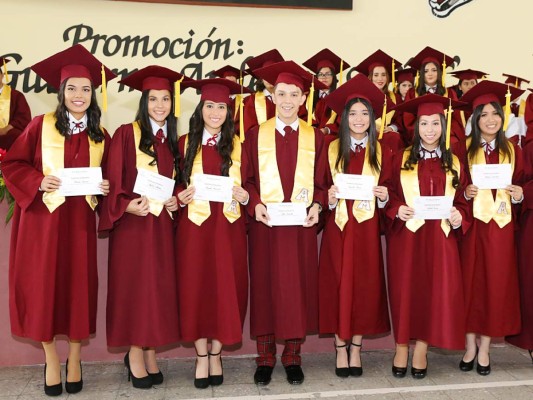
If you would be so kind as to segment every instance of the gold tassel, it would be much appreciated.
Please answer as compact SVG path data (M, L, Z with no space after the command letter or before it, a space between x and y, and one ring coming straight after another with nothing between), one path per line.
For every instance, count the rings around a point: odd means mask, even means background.
M515 78L515 88L519 88L519 79L517 78Z
M339 76L340 74L339 81L339 86L343 84L343 66L344 68L343 63L344 63L342 59L341 58L340 67Z
M6 85L9 84L9 79L7 67L7 64L4 57L3 62L3 67L4 71L5 83Z
M505 94L506 100L504 111L505 118L504 121L503 130L506 131L508 127L511 111L511 93L508 85L508 87L506 95Z
M174 86L174 117L179 118L181 114L181 82L183 81L184 77L183 75L179 80L175 81Z
M396 87L395 69L395 61L396 60L392 59L392 78L391 76L392 90L394 91Z
M446 67L447 69L446 61L446 57L444 54L443 58L442 69L442 85L445 89L446 87Z
M241 88L241 94L239 97L239 105L238 103L239 111L239 123L240 141L242 144L245 140L244 124L243 103L243 81L242 72L241 70L240 75L239 81Z
M108 99L107 96L107 87L105 69L103 64L102 63L101 70L101 78L102 82L101 86L102 100L102 108L104 112L107 112Z
M310 127L312 125L313 111L313 106L314 86L314 80L312 80L310 89L309 94L307 100L307 108L308 114L307 123Z
M418 70L415 78L415 82L414 84L415 90L418 88L419 84L420 77L420 73Z
M387 110L387 96L385 96L384 99L384 104L381 119L381 125L380 127L378 140L381 140L383 136L384 130L386 124Z
M451 103L451 98L449 101L449 106L447 112L446 118L447 122L446 129L446 150L450 150L450 143L451 133L452 115L453 111Z

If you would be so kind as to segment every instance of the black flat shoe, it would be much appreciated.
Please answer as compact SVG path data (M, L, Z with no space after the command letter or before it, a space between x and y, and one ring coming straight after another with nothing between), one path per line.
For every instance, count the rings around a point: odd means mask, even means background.
M464 372L467 372L473 370L474 364L474 362L477 356L478 351L478 347L476 345L476 352L474 358L470 361L466 362L465 360L464 362L464 355L459 364L459 369Z
M361 367L349 366L349 375L357 377L362 376L363 372L362 363L360 358L360 361ZM351 345L358 347L362 347L362 344L356 344L352 342Z
M426 357L426 367L422 369L417 368L413 367L411 369L411 373L414 379L422 379L426 377L427 373L427 368L428 364L427 359L427 354Z
M63 387L61 382L57 384L53 385L47 385L46 382L46 375L47 365L45 362L44 371L44 391L47 396L54 396L52 397L58 396L62 394Z
M223 374L223 373L219 375L213 375L209 374L209 384L213 386L218 386L222 384L224 379ZM221 369L222 367L223 369L221 355L221 351L215 354L213 353L208 353L209 357L213 357L220 356Z
M154 385L160 385L163 383L164 379L164 377L161 371L160 371L156 373L150 373L148 372L149 377L151 378L153 386Z
M346 350L348 361L349 359L349 350L347 342L343 345L337 345L335 341L334 340L334 345L336 353L335 362L336 362L335 371L336 376L344 378L349 376L350 375L350 371L349 367L337 367L337 356L338 354L337 350L340 349L345 348Z
M66 365L66 377L65 388L66 392L70 394L74 394L80 392L83 388L83 382L82 373L81 360L80 363L80 375L81 377L79 381L73 382L69 382L68 379L68 360L67 358Z
M200 389L205 389L209 387L209 375L208 373L208 377L200 378L196 378L196 376L195 375L194 384L195 388ZM195 370L198 363L198 357L207 357L208 355L209 354L202 355L198 355L197 353L197 358L195 364Z
M398 367L394 365L394 359L396 355L396 352L393 358L392 373L392 374L394 377L399 378L403 378L406 376L407 370L407 365L404 367ZM409 353L408 356L407 358L409 358Z
M300 365L290 365L285 367L285 369L287 376L287 380L290 384L295 385L302 384L304 380L304 376L303 371Z
M129 351L125 354L124 360L124 364L128 371L128 381L131 381L134 388L143 389L148 389L152 387L152 380L150 376L148 375L144 377L139 378L135 377L131 371L130 364L129 355Z
M255 373L254 374L254 380L255 384L265 386L269 384L271 380L271 376L273 371L273 367L267 366L258 366Z
M487 366L483 366L479 364L479 358L478 360L476 370L478 374L482 376L486 376L490 374L491 373L490 356L489 357L489 363Z

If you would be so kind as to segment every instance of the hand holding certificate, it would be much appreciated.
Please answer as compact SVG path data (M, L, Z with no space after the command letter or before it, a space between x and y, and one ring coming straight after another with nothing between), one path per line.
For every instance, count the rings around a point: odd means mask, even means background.
M133 192L152 199L164 202L171 198L173 194L175 184L174 180L141 168L138 168L138 172L134 187Z
M335 176L335 184L339 190L336 194L337 199L362 200L372 200L375 198L372 190L374 186L374 177L372 176L340 173Z
M102 177L102 171L100 167L87 167L85 168L65 168L57 171L54 175L58 177L61 181L61 184L58 190L58 194L62 196L74 196L95 195L99 195L103 194L100 186L103 180Z
M270 226L304 226L307 217L306 208L306 204L299 202L296 203L288 202L282 203L267 203L267 211L270 218L269 223Z
M446 219L450 219L451 211L453 204L453 196L420 196L414 198L413 208L415 209L414 219L435 220Z
M511 164L474 164L472 167L472 180L474 185L478 187L478 189L503 189L512 184L512 169Z
M223 176L204 174L194 174L192 182L196 190L194 196L194 200L204 200L216 202L231 202L233 195L232 188L233 190L234 183L233 179L229 177Z

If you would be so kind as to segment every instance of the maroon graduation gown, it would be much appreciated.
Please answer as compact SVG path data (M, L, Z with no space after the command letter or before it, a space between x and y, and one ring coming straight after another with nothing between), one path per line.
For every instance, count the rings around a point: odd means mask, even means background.
M403 152L398 152L393 159L392 186L389 190L390 200L386 207L386 214L391 223L387 236L387 264L389 297L392 323L396 343L405 344L412 339L423 340L433 346L449 349L464 349L465 321L463 287L457 237L469 227L465 217L468 215L468 206L463 195L467 180L465 174L461 171L461 186L456 190L454 205L463 215L463 225L456 230L452 228L447 238L441 227L441 220L426 220L424 225L414 233L406 227L405 222L396 217L399 207L406 204L400 179ZM445 195L445 175L440 166L439 158L418 161L418 173L420 192L421 196L436 195Z
M513 218L511 222L501 229L493 219L488 223L472 218L472 226L465 236L461 246L461 257L463 268L463 277L467 317L466 328L468 333L475 333L492 337L498 337L520 333L520 308L518 275L515 244L516 216L519 205L512 205L513 211ZM513 179L513 184L521 185L523 172L523 167L521 150L518 146L514 145L516 157ZM498 164L499 160L498 151L494 151L489 156L490 164Z
M0 135L0 148L9 150L13 143L21 134L31 120L31 112L28 104L23 94L15 89L11 89L10 109L9 118L9 124L13 127L6 135Z
M9 303L12 334L38 341L51 341L55 335L62 334L74 340L84 339L96 332L97 291L98 285L96 247L96 213L91 209L84 196L66 197L65 202L51 213L42 201L43 192L38 190L43 179L41 141L43 116L35 117L11 148L2 164L2 170L7 184L17 203L12 222L9 279ZM86 130L65 140L64 155L64 167L69 168L89 166L89 145ZM106 150L111 139L106 133Z
M199 226L189 220L187 207L181 208L179 212L177 234L175 242L178 285L178 301L181 338L185 341L192 341L202 338L214 338L225 344L234 344L242 341L242 331L247 308L248 296L247 244L246 237L246 215L244 207L240 206L242 216L231 224L223 213L223 203L210 202L211 216ZM220 175L221 158L215 146L202 146L202 163L204 174ZM179 143L180 154L184 160L184 144L186 136L181 136ZM247 168L244 151L241 157L241 172ZM181 186L177 191L185 189Z
M142 217L125 212L130 201L141 196L132 192L137 175L135 145L132 124L126 124L118 128L114 135L110 150L110 162L107 169L107 174L111 187L110 193L105 200L99 226L99 231L109 231L108 295L107 300L107 341L109 346L136 346L156 347L175 342L179 339L176 278L174 259L174 229L173 222L165 208L157 218L152 214ZM174 159L166 140L163 144L156 141L153 146L158 158L157 166L159 174L171 178L174 165Z
M269 227L255 220L255 206L260 203L260 181L258 163L258 127L246 134L245 148L248 154L249 164L245 188L250 193L250 200L247 206L248 213L252 218L249 229L250 306L251 336L273 334L280 339L303 338L307 332L316 332L318 321L318 263L317 226L308 228L296 226L278 227ZM276 156L283 189L285 202L290 201L293 187L297 159L298 139L298 132L293 132L286 138L276 131ZM325 171L325 151L323 151L323 134L315 128L315 149L314 200L326 206Z
M336 333L342 338L348 340L354 335L370 335L384 333L390 330L383 260L382 256L379 220L379 210L376 202L375 213L372 219L358 223L352 212L353 200L346 200L348 220L342 232L335 222L335 208L329 213L322 238L319 268L319 333ZM355 174L362 174L366 149L357 153L351 152L348 173ZM380 186L390 178L390 152L384 152L382 158L382 166L379 182ZM327 172L327 186L333 185L330 169L328 165Z

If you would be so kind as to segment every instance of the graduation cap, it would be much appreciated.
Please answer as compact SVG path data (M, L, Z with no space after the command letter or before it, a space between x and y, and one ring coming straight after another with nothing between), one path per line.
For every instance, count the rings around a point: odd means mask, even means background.
M414 83L414 78L416 74L416 71L412 68L407 68L396 71L397 78L396 79L397 83L401 83L405 81L410 81L408 82Z
M503 73L502 76L506 77L505 83L514 85L514 87L520 89L522 83L530 83L530 81L520 77L513 75Z
M226 65L226 66L212 72L216 77L228 79L226 78L230 77L234 77L238 82L241 77L247 76L247 72L246 71L242 71L230 65Z
M74 77L89 79L94 87L102 86L103 104L102 109L107 110L107 90L106 92L107 81L114 79L117 76L80 44L78 44L53 55L42 61L31 66L32 70L52 87L58 90L60 86L66 79Z
M395 72L397 67L401 67L401 63L384 52L378 49L378 50L364 60L358 65L354 69L359 72L366 75L366 76L370 76L375 68L379 66L384 67L387 72L391 78L391 81L393 88L396 84Z
M448 73L451 75L460 80L470 80L474 79L476 80L483 79L490 74L484 72L470 69L464 69L466 70L455 71Z
M278 62L284 61L284 59L280 53L277 49L273 49L252 58L245 62L252 71L257 69L271 65Z
M432 48L427 46L409 61L409 65L417 71L417 77L418 79L419 72L423 65L425 65L430 62L436 65L441 65L442 71L442 86L446 87L445 82L445 71L448 66L453 65L454 59L444 53Z
M343 74L344 69L350 67L350 65L330 50L327 47L313 56L303 63L303 65L312 71L317 75L321 69L327 67L331 69L334 74L340 74L340 84L342 84Z

